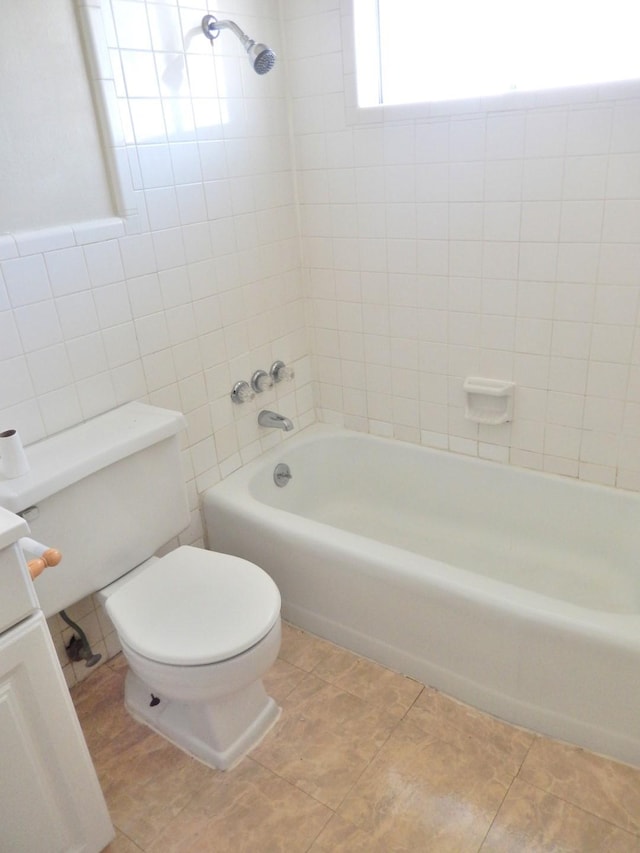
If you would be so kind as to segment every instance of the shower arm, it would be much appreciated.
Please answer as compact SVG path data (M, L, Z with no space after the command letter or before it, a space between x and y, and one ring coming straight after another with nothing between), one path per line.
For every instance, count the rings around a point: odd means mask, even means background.
M206 36L212 41L217 37L222 29L230 29L238 38L242 43L246 50L250 49L256 42L242 31L240 27L234 22L230 20L225 20L219 21L212 15L206 15L202 21L202 28Z

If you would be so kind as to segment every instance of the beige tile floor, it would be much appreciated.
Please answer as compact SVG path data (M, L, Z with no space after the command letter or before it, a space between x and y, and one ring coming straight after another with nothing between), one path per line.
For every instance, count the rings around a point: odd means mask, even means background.
M508 725L457 702L436 691L285 624L281 655L266 679L268 690L284 708L280 720L259 746L233 770L225 773L209 769L131 719L123 709L122 696L126 665L119 655L71 691L118 835L109 853L213 851L220 853L390 853L394 851L483 851L555 851L640 853L640 770Z

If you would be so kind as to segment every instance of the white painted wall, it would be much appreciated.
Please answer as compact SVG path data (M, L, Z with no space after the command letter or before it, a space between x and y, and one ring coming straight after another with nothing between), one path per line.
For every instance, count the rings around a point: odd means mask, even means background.
M35 229L112 216L114 212L90 90L72 0L21 0L3 4L0 32L0 151L0 233Z

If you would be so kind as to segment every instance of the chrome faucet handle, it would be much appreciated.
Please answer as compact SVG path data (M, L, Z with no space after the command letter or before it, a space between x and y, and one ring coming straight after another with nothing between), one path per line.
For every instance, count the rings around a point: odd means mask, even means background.
M255 393L247 381L242 380L235 383L233 387L230 395L233 402L238 404L246 402L254 398L255 397Z
M272 364L269 372L274 382L289 381L293 379L295 375L295 371L292 367L288 366L281 360L277 360Z
M255 392L260 393L274 386L274 377L264 370L256 370L252 376L251 381L251 386Z

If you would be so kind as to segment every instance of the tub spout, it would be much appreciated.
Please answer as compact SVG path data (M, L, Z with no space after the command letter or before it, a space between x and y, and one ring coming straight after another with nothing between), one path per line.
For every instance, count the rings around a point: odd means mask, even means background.
M275 412L267 410L262 410L258 416L258 423L262 426L272 428L277 428L286 431L293 430L294 426L291 420Z

